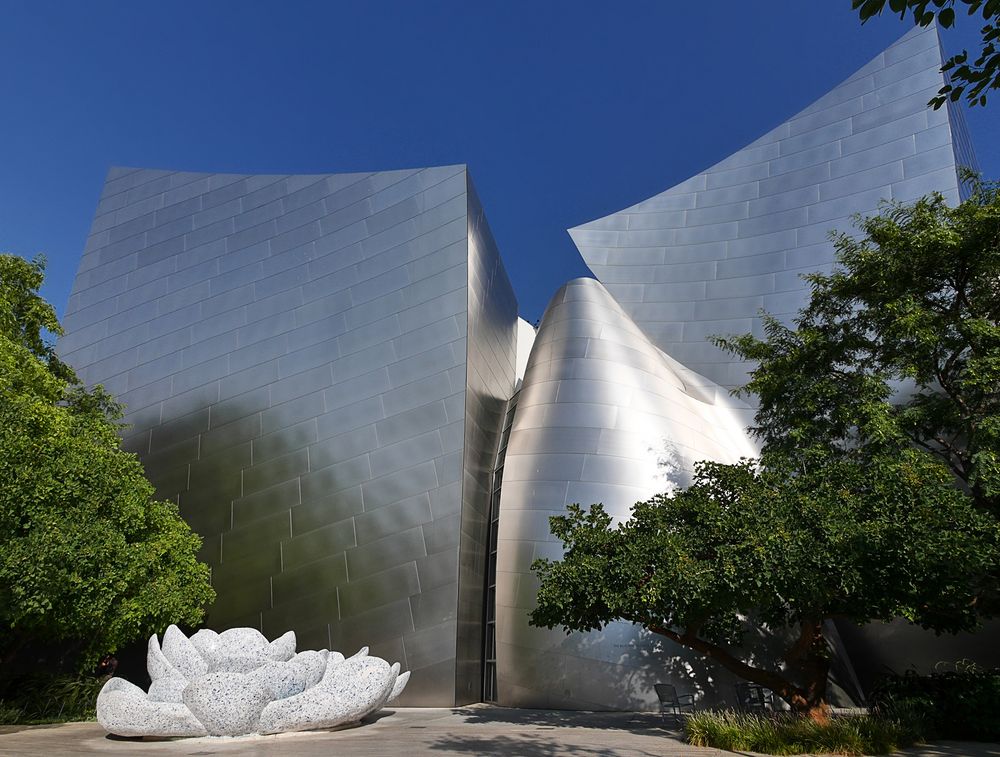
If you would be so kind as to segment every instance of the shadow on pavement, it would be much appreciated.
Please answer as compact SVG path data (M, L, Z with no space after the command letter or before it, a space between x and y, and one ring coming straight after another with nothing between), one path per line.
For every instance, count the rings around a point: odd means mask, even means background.
M377 722L385 718L390 717L396 714L396 710L390 709L382 709L363 718L361 722L363 724L369 724Z
M907 748L896 753L897 755L915 757L1000 757L1000 744L977 742L938 742Z
M523 757L620 757L622 750L606 747L568 744L564 741L549 739L537 736L508 737L495 735L482 737L468 736L456 736L442 737L429 746L430 750L469 755L502 755ZM637 757L662 757L663 752L640 750L630 747L627 754Z
M545 710L519 709L488 706L459 708L454 712L472 724L494 724L505 723L510 725L561 728L594 728L604 730L620 730L647 735L678 737L682 735L682 723L678 718L652 713L595 712L560 710Z

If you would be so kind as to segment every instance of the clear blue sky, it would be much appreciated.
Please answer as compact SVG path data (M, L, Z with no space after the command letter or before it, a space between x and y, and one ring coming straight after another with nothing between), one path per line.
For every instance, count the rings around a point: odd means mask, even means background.
M526 318L535 321L558 285L588 272L564 230L659 192L737 150L822 95L910 28L892 15L861 27L847 0L593 2L438 0L323 2L142 2L0 1L0 249L28 256L43 250L50 260L46 296L62 313L105 174L111 164L228 172L332 172L389 169L464 162L469 165ZM967 114L983 173L1000 178L1000 93L989 106ZM975 44L978 21L960 16L958 29L943 34L950 52Z

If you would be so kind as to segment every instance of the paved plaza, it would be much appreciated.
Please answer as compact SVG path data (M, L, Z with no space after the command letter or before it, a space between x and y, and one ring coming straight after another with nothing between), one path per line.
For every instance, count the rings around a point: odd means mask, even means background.
M30 727L0 727L0 755L59 757L78 754L143 755L262 755L350 755L356 757L403 755L407 757L461 755L504 755L508 757L709 757L731 753L685 745L675 724L652 713L594 713L508 709L480 705L457 709L406 708L385 710L362 727L266 737L211 738L159 741L112 738L96 722ZM905 750L908 757L1000 757L1000 745L956 743Z

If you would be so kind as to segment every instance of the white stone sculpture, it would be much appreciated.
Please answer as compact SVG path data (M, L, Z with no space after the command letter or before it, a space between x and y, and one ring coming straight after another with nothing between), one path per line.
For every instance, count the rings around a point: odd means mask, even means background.
M325 650L296 652L295 634L290 631L271 642L254 628L235 628L219 633L204 628L188 638L173 624L164 633L162 647L155 633L148 642L147 667L152 683L148 692L120 678L112 678L104 685L97 699L97 721L112 734L129 737L143 736L164 737L233 736L328 728L355 723L400 696L408 681L410 672L400 674L399 662L392 665L379 658L368 656L367 646L346 660L342 653Z

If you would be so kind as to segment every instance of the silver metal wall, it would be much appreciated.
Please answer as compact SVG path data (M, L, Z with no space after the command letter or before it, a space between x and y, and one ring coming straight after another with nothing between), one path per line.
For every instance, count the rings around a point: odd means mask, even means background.
M883 199L910 201L937 189L953 202L960 196L955 163L975 164L960 112L955 108L929 109L926 102L942 85L942 52L935 27L911 31L836 88L747 147L688 180L634 206L569 230L587 264L652 340L675 359L726 387L743 384L747 368L705 340L711 334L761 332L760 309L785 318L795 313L805 301L807 289L799 274L827 268L834 257L829 230L851 231L853 213L871 214Z
M88 384L102 383L128 405L126 446L140 455L161 496L178 500L181 513L206 540L201 555L212 567L218 599L209 612L209 626L252 625L273 637L293 627L304 646L353 650L362 645L414 672L402 703L446 705L469 700L469 650L481 643L458 599L475 561L488 494L470 486L464 467L495 455L497 430L489 429L493 397L505 400L513 384L513 368L504 384L504 346L515 338L516 304L462 166L369 174L247 177L114 168L109 174L68 306L60 352ZM488 342L471 350L466 333ZM483 269L493 276L481 292Z
M578 279L561 288L548 306L528 362L504 462L500 512L497 593L497 654L499 701L506 706L586 709L648 709L656 702L652 683L672 680L682 692L698 690L710 701L726 694L717 688L730 680L681 647L640 632L632 624L615 623L598 633L565 635L562 631L529 627L528 612L534 607L538 583L529 566L534 559L561 557L561 546L550 534L548 517L565 512L566 503L603 503L611 514L625 520L633 503L688 481L694 462L705 458L728 462L757 453L744 432L748 409L714 384L684 368L656 348L599 281Z
M744 383L747 367L708 343L710 334L761 332L760 308L787 319L809 296L800 274L828 268L834 257L830 230L851 231L853 213L873 213L883 199L907 201L938 190L953 204L962 196L956 167L976 164L960 108L927 109L926 103L942 84L942 52L935 28L914 30L817 102L760 139L697 176L628 209L569 230L584 258L602 283L575 281L549 305L530 359L507 453L502 496L498 590L499 686L501 702L520 706L636 708L652 704L652 683L666 679L712 703L730 693L725 676L678 647L641 635L633 627L614 623L601 633L564 635L528 627L526 614L533 606L538 583L527 568L535 557L559 557L561 547L548 536L547 516L564 511L559 502L603 503L622 519L630 505L673 483L683 485L691 460L727 460L753 451L743 433L750 409L727 406L723 415L692 422L689 409L676 404L644 416L660 388L671 386L694 400L719 400L719 390ZM847 651L873 667L901 659L925 663L926 633L891 626L902 647L885 647L883 629L848 629ZM656 481L655 450L675 478ZM933 647L941 658L962 656L938 640ZM841 656L846 684L853 676L846 655ZM711 434L729 436L728 448ZM630 433L613 439L620 427Z
M466 392L465 427L458 610L457 695L459 703L479 702L482 695L484 609L492 479L507 402L514 390L517 325L517 303L480 203L470 180L468 208L469 328Z
M207 619L212 627L252 624L272 637L294 627L304 645L352 651L363 644L414 671L402 704L446 706L480 699L490 495L505 402L513 392L531 329L518 342L517 303L464 166L368 174L289 176L199 174L117 168L108 177L70 299L59 350L89 384L101 383L128 405L126 446L140 455L161 496L177 500L182 514L205 539L203 551L219 595ZM620 623L587 635L532 629L526 622L538 586L528 567L534 558L560 556L547 522L569 502L602 503L623 519L634 502L686 481L697 459L731 461L756 451L744 432L751 411L724 391L743 380L746 369L706 342L709 334L760 330L759 308L787 317L807 296L798 274L830 265L829 229L849 230L851 213L875 211L880 198L909 200L935 189L957 201L956 164L975 162L958 110L924 106L942 83L937 31L918 28L809 108L707 171L634 207L570 230L587 263L604 284L588 279L569 282L550 302L527 365L503 465L496 606L499 702L516 706L630 709L652 706L654 681L668 680L711 701L727 696L729 679L686 651Z

